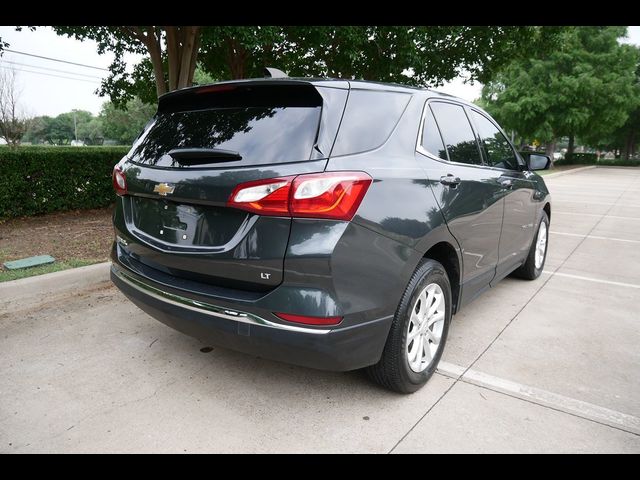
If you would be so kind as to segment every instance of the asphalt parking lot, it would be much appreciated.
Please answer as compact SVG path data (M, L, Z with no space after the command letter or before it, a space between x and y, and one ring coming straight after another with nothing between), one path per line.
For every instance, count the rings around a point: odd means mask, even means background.
M615 452L640 453L640 169L598 168L548 178L547 182L553 197L549 251L544 275L534 282L507 278L455 317L441 367L424 389L410 396L395 395L374 385L360 372L328 373L268 361L218 348L203 354L199 342L174 331L142 313L107 282L79 287L69 295L45 297L40 305L12 300L0 286L0 453L53 452L393 452Z

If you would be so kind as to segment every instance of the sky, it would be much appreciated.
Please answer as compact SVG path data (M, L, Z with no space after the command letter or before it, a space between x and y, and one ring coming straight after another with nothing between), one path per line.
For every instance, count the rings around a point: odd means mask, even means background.
M98 96L95 92L103 78L108 74L106 70L114 57L110 54L98 55L95 42L89 41L80 42L74 39L56 35L50 27L40 27L34 32L25 29L17 33L14 26L0 26L0 38L9 43L11 50L73 62L99 68L89 68L47 60L6 51L0 59L0 69L14 67L17 71L22 103L26 113L32 116L43 115L53 116L76 109L87 110L97 115L106 98ZM472 102L479 97L482 86L478 81L473 84L463 82L465 77L460 77L436 89ZM630 26L626 43L640 44L640 26ZM130 55L124 58L132 64L138 61L140 56Z

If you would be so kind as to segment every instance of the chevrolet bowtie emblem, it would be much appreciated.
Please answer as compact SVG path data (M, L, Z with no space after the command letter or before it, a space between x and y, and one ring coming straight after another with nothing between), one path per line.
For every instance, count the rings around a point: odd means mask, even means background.
M161 183L155 186L153 191L157 193L162 196L166 196L173 193L175 189L175 187L170 185L166 183Z

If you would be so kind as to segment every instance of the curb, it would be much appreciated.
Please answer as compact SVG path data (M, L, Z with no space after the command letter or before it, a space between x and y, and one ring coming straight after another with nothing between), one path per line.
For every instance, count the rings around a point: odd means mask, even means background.
M564 171L542 176L543 179L554 178L560 176L583 171L597 168L596 164L591 166L587 166L574 169L572 169Z
M79 291L98 283L108 281L111 262L104 262L83 267L73 268L61 271L0 283L0 296L2 304L11 306L27 301L40 304L46 297L56 296L71 291Z

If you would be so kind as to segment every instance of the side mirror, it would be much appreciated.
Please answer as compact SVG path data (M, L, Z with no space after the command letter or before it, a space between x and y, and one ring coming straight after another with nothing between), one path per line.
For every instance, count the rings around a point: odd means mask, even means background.
M531 153L528 157L527 162L529 170L533 171L540 170L546 170L550 168L551 164L551 160L549 156L538 154Z

